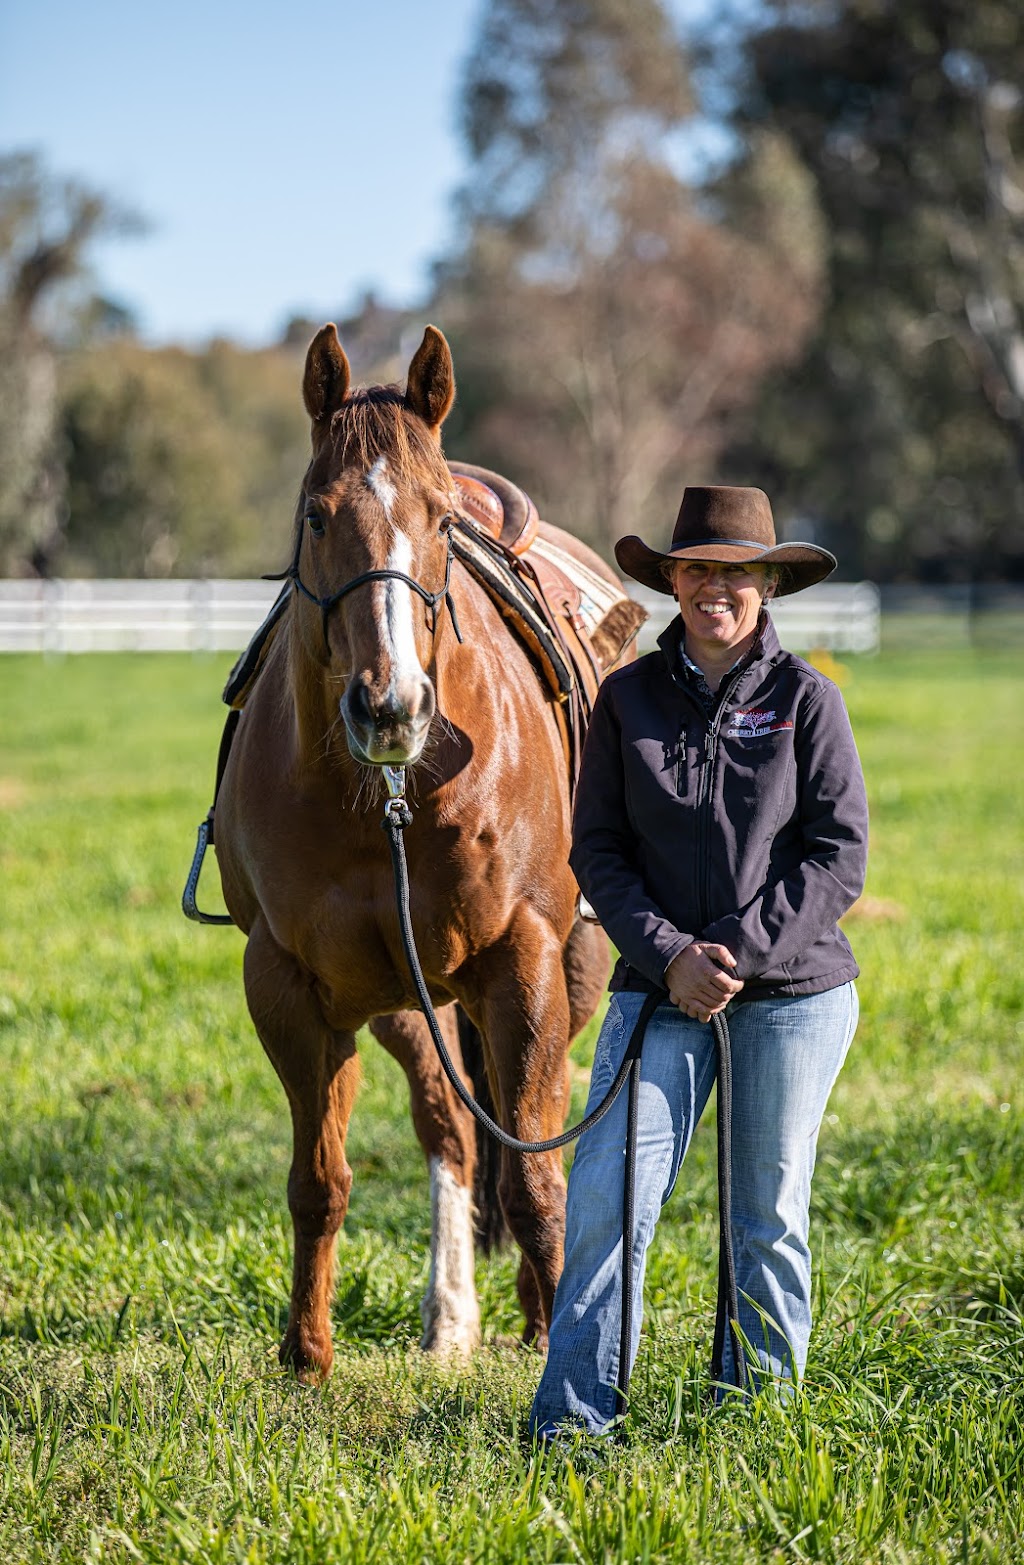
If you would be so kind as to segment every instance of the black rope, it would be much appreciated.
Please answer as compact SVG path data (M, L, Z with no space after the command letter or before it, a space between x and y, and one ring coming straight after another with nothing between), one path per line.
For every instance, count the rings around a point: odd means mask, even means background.
M635 1176L641 1061L639 1050L630 1072L627 1114L627 1127L623 1192L620 1340L616 1385L620 1418L624 1417L628 1409L628 1390L631 1372L631 1355L633 1288L633 1253L635 1238ZM663 996L657 995L658 1003ZM647 1023L644 1018L644 1031Z
M741 1391L746 1389L747 1379L745 1358L738 1330L738 1295L732 1239L732 1192L731 1188L732 1136L732 1066L730 1034L724 1012L712 1014L711 1023L716 1045L717 1061L717 1114L719 1225L720 1230L718 1291L711 1371L713 1381L720 1382L723 1374L726 1330L730 1331L737 1382Z
M395 878L401 940L416 992L444 1072L460 1100L473 1116L504 1146L513 1151L532 1154L556 1150L568 1145L601 1120L611 1108L627 1079L633 1062L639 1058L649 1017L665 997L659 990L648 996L639 1016L620 1067L604 1100L577 1125L552 1138L534 1142L520 1140L511 1135L483 1110L463 1083L452 1061L435 1015L412 935L409 879L402 832L411 820L411 814L403 803L397 811L392 802L382 824L388 836Z
M387 835L392 858L398 906L400 938L420 1005L445 1074L463 1105L505 1148L522 1153L531 1154L561 1149L605 1117L629 1078L624 1176L621 1282L621 1324L616 1388L620 1418L627 1411L631 1353L636 1153L642 1045L650 1018L667 997L662 989L646 995L617 1073L603 1101L576 1126L544 1141L522 1141L510 1135L481 1108L463 1083L451 1059L433 1008L412 934L409 875L402 834L413 818L405 800L393 799L388 805L382 826ZM724 1013L711 1016L718 1061L718 1094L717 1111L720 1244L718 1294L711 1378L721 1380L725 1331L731 1330L737 1379L741 1391L746 1387L746 1366L738 1333L738 1299L731 1233L731 1139L732 1093L731 1042Z

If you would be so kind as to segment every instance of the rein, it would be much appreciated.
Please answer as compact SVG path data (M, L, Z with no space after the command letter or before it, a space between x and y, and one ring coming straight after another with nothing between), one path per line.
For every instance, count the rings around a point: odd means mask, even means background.
M444 601L448 610L456 638L461 645L462 637L450 585L453 559L452 524L446 526L446 562L444 582L439 591L432 593L421 584L401 571L390 569L369 570L351 579L333 594L319 596L301 579L300 564L303 532L300 524L293 562L284 572L264 574L261 579L272 582L290 580L307 599L320 608L325 649L330 652L328 636L328 616L335 605L356 588L375 581L394 580L400 581L421 597L432 613L431 634L436 635L439 605Z
M642 1046L649 1021L666 996L663 989L647 994L617 1073L603 1101L578 1124L550 1139L530 1142L514 1138L481 1108L460 1078L446 1046L424 978L412 928L409 876L403 834L413 819L405 794L405 766L382 766L389 795L381 824L388 838L394 873L400 936L412 980L442 1068L455 1093L472 1115L502 1146L527 1155L557 1150L572 1142L605 1117L629 1079L623 1210L621 1320L617 1383L620 1417L627 1411L631 1345L635 1172ZM721 1378L727 1328L731 1334L736 1371L741 1391L746 1389L746 1364L738 1331L738 1300L731 1232L731 1141L732 1095L731 1042L725 1015L717 1013L711 1016L718 1063L717 1129L719 1142L718 1175L720 1237L718 1294L712 1365L712 1380Z

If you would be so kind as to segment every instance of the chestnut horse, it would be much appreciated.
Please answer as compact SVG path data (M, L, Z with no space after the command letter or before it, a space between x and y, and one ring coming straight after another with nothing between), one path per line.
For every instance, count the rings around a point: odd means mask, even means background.
M419 957L453 1057L460 1061L455 1001L482 1035L488 1079L502 1124L520 1139L547 1138L561 1130L568 1102L568 1043L597 1007L607 977L609 952L602 932L576 920L566 760L559 722L534 664L471 574L451 555L448 534L456 501L439 434L454 397L453 362L444 336L429 326L408 370L408 386L350 391L349 364L331 324L315 336L305 362L303 396L312 424L312 453L296 514L292 600L239 724L216 804L216 844L227 908L247 937L244 982L253 1023L287 1093L295 1138L287 1193L294 1227L294 1265L289 1318L279 1357L310 1382L327 1376L333 1360L330 1321L335 1241L347 1209L352 1178L344 1145L357 1082L356 1034L366 1023L408 1075L415 1128L430 1166L433 1264L422 1311L426 1349L467 1354L480 1338L474 1283L472 1201L475 1142L472 1121L442 1073L403 956L378 784L382 764L408 766L414 822L405 835ZM544 1344L562 1258L565 1189L560 1153L526 1157L503 1152L498 1192L508 1226L522 1251L518 1283L528 1339ZM554 529L544 529L608 581L616 580L596 556ZM443 592L447 581L461 637Z

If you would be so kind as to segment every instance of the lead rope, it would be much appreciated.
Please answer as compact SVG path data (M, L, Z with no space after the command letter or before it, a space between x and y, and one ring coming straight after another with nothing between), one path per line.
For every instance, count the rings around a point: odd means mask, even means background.
M558 1150L576 1139L606 1116L629 1077L624 1177L620 1346L616 1386L621 1420L627 1411L631 1348L636 1143L642 1046L649 1020L666 996L663 990L652 991L644 1001L616 1076L602 1102L576 1126L543 1141L522 1141L510 1135L482 1109L465 1086L452 1061L431 1002L412 932L409 877L403 835L413 818L405 796L405 767L382 766L389 795L381 825L387 835L392 858L401 941L416 992L444 1073L460 1101L500 1144L511 1150L529 1154ZM737 1332L738 1305L731 1235L731 1121L732 1089L730 1037L724 1015L712 1016L718 1060L719 1083L718 1106L720 1251L719 1280L712 1376L720 1379L727 1319L731 1330L737 1376L742 1389L746 1384L746 1369Z
M718 1140L719 1264L715 1333L713 1346L711 1372L713 1382L722 1382L727 1322L730 1331L736 1379L741 1392L747 1388L747 1365L738 1329L739 1307L732 1237L732 1194L731 1189L733 1080L730 1033L724 1011L711 1015L711 1024L716 1044L717 1066L717 1136Z

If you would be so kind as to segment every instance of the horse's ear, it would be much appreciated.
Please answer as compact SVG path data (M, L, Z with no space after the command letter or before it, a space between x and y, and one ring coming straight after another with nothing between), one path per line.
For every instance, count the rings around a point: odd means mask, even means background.
M406 404L436 433L451 409L455 396L454 368L450 350L444 335L432 325L427 325L423 339L409 367L406 395Z
M329 420L344 401L348 393L351 377L349 362L338 338L335 325L329 322L316 334L308 348L303 379L303 397L306 409L314 424Z

